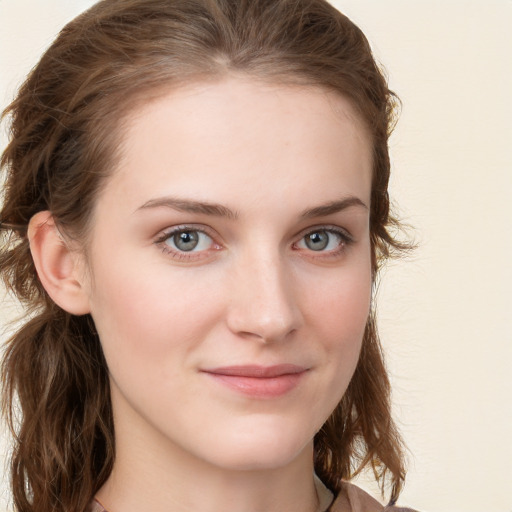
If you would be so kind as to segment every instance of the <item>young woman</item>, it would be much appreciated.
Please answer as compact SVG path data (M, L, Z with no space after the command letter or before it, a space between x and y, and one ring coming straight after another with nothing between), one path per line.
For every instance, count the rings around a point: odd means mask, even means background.
M384 510L379 503L346 481L368 466L382 484L391 483L390 511L405 479L401 442L390 415L389 388L373 315L372 290L380 264L396 249L405 248L392 237L387 188L390 171L387 142L393 122L394 99L361 31L324 0L104 0L69 24L35 67L6 113L11 116L11 138L2 160L7 177L1 223L0 267L8 287L26 304L30 318L9 341L3 362L4 406L15 437L11 469L15 510L31 512L224 511L356 512Z

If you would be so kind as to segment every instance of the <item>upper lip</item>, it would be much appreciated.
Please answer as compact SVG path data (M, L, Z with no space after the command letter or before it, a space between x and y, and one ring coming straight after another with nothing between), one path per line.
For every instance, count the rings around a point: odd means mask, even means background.
M279 364L277 365L268 366L252 365L239 365L206 369L202 370L204 372L219 375L258 378L271 378L286 375L302 373L307 370L307 368L292 364Z

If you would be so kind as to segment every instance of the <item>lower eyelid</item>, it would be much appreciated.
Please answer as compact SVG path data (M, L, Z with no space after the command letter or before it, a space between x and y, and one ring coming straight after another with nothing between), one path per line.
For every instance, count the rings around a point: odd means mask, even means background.
M174 245L173 250L180 252L190 253L195 252L202 252L208 249L213 243L213 239L207 234L203 231L197 230L178 230L173 232L165 239L163 243L167 244L167 240L172 240ZM198 233L197 249L195 246L191 251L181 250L177 247L176 247L174 238L181 233L186 233L189 232ZM200 246L205 244L208 246L201 249ZM206 236L207 240L203 240Z
M167 230L156 237L154 243L161 248L164 253L182 261L189 260L200 259L204 257L206 253L218 250L222 248L210 233L204 229L190 225L181 225ZM310 229L302 234L298 241L292 245L296 247L299 242L303 241L305 237L316 232L323 231L335 236L339 239L339 244L335 249L314 251L308 248L299 248L319 257L330 257L337 256L345 251L349 246L355 242L354 238L344 230L327 226L319 226L316 228ZM187 231L194 231L206 236L210 239L209 245L206 249L186 251L177 249L166 243L166 241L178 233Z
M219 249L220 245L216 242L214 238L207 230L191 225L180 225L168 229L156 236L154 243L156 245L166 254L182 260L199 258L212 249ZM181 232L188 232L196 232L209 238L208 247L198 250L183 251L166 242Z
M349 245L354 242L353 237L343 230L333 228L329 227L319 227L314 229L311 229L301 235L299 242L305 239L309 235L322 231L335 236L339 238L341 243L340 245Z

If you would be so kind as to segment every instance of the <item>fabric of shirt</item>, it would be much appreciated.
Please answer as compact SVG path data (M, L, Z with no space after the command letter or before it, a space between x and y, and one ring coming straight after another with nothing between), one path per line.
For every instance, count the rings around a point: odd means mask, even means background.
M316 512L415 512L413 509L394 506L384 506L360 488L347 482L342 482L342 487L340 492L335 499L331 491L317 478L315 478L315 485L319 501L319 507ZM90 508L87 512L109 512L95 499L91 504Z

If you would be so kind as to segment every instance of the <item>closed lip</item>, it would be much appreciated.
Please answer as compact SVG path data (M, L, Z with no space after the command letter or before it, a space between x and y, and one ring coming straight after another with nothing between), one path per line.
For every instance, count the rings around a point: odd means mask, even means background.
M259 378L263 379L268 378L272 378L289 375L299 374L308 370L306 367L290 364L280 364L269 366L251 365L239 365L206 369L201 371L215 375L220 375L236 377Z
M280 364L270 366L250 365L246 365L219 367L208 369L200 370L215 381L237 393L243 395L256 399L268 399L280 397L287 394L297 387L308 370L308 368L292 364Z

